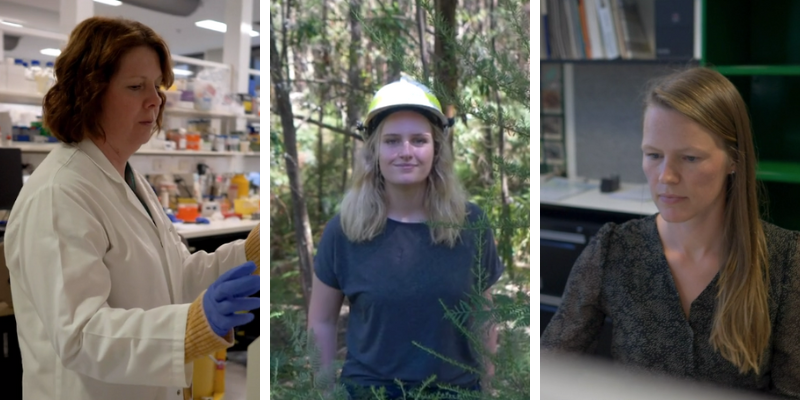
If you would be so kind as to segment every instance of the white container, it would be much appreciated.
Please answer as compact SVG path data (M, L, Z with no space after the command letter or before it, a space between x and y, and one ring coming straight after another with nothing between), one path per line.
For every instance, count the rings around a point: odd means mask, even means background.
M233 152L239 151L239 148L240 140L238 135L230 135L227 140L227 144L226 149Z
M0 63L0 90L6 90L7 88L7 79L8 69L7 64L3 63Z
M166 103L165 107L173 108L177 108L180 101L180 92L174 91L169 91L165 92L166 99Z
M29 82L25 77L25 67L21 65L7 65L7 90L11 91L24 93L27 91Z
M214 151L221 152L225 151L226 150L226 146L227 138L225 135L216 135L214 141Z

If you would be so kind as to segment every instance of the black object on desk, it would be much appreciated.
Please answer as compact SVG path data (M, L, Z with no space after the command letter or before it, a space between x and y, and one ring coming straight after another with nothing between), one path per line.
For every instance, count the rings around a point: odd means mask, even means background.
M603 193L608 193L613 192L619 190L620 186L620 175L614 175L608 178L603 178L601 181L600 191Z

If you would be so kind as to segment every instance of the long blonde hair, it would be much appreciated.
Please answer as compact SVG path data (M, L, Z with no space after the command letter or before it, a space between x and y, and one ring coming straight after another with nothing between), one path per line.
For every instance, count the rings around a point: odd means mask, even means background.
M340 218L343 231L350 241L357 242L369 241L381 233L385 228L388 212L385 196L384 178L381 173L379 163L379 152L380 140L386 120L385 118L378 126L374 133L366 137L364 146L359 153L356 160L350 188L345 195L340 210ZM460 236L460 225L464 224L466 213L466 196L454 171L454 158L447 141L446 131L432 124L431 128L434 144L434 157L424 196L424 204L427 220L436 224L431 226L431 238L434 244L444 244L452 248L457 242Z
M707 68L695 67L665 77L655 82L647 94L646 105L666 107L687 116L724 141L728 155L736 166L735 173L729 175L724 216L724 253L729 255L721 268L717 285L716 306L710 340L714 349L739 368L740 373L759 372L771 333L768 305L769 288L768 277L768 257L765 236L759 214L755 166L756 160L749 117L744 101L734 85L720 73Z

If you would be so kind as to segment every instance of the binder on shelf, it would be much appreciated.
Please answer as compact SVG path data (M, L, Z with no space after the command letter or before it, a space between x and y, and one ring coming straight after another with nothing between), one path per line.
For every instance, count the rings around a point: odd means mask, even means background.
M614 59L619 58L620 54L617 42L616 28L612 12L611 0L596 0L598 19L603 41L604 48L607 59Z
M617 46L619 53L619 57L622 58L627 54L627 49L622 30L622 24L620 0L609 0L608 2L613 22L614 22Z
M603 47L603 43L599 23L597 11L597 0L582 0L583 6L586 16L586 22L591 51L591 59L602 59L607 58Z
M691 59L694 55L694 0L676 0L664 1L655 0L655 56L659 59Z
M544 1L540 1L540 14L541 18L540 23L540 55L541 59L548 59L552 58L552 54L550 46L550 42L551 40L549 32L549 26L547 8L547 1L542 0Z
M557 0L555 2L557 12L559 17L558 26L559 30L558 33L561 44L562 57L566 59L577 59L576 53L573 48L571 29L568 16L568 11L564 2Z
M569 34L571 49L571 59L585 59L585 56L578 9L576 0L571 0L563 3L565 6L565 13Z
M552 59L563 59L568 58L564 51L562 42L561 25L559 6L559 0L547 0L547 21L548 35L550 42L550 49L551 53L550 55Z
M585 56L586 59L592 59L593 57L592 49L590 40L589 36L589 32L587 24L586 12L585 7L585 0L578 0L578 5L577 5L579 16L581 30Z
M645 33L642 20L636 0L616 0L617 4L620 23L620 31L623 39L624 47L622 57L626 59L654 59L654 52L651 50L649 41Z

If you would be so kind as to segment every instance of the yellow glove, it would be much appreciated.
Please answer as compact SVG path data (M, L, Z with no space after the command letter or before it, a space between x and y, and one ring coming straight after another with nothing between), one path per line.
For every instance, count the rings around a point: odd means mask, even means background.
M257 268L253 274L256 275L260 275L260 222L249 234L245 242L245 250L246 260L254 262Z

